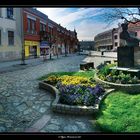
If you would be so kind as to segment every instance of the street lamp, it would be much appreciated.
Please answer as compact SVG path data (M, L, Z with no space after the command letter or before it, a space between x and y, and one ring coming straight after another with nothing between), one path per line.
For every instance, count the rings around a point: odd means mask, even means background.
M64 39L63 37L64 42L65 52L65 56L67 56L67 37L65 33L64 34Z
M81 52L80 47L81 46L79 42L78 41L78 46L79 54L80 56L80 50Z
M21 38L22 48L22 52L21 65L26 65L25 62L25 53L24 40L24 36L23 23L23 16L24 12L23 14L23 8L20 8L21 20Z

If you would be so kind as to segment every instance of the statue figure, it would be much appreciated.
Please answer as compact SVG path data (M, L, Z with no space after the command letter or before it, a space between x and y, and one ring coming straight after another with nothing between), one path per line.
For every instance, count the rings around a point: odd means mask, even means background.
M120 46L124 47L122 46L133 47L138 47L139 45L140 39L138 39L138 38L131 35L129 33L127 30L128 30L128 23L123 23L122 25L121 23L122 31L120 34Z

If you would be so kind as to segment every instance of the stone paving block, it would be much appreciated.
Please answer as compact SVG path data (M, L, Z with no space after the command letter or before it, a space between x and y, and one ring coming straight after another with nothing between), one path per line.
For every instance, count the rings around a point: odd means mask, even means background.
M51 116L49 115L45 115L41 117L32 127L33 128L38 129L39 130L43 128L51 118Z
M39 130L35 128L29 128L24 131L26 132L39 132Z
M1 74L0 75L0 92L6 92L2 94L0 94L1 101L0 99L0 104L2 105L2 109L0 110L3 110L1 116L1 127L5 126L5 130L2 127L1 129L5 131L9 130L11 130L14 132L23 132L25 128L29 127L29 128L25 130L28 132L37 132L41 131L43 127L47 127L47 123L49 119L43 117L44 115L48 116L49 114L49 116L53 115L53 117L58 116L58 121L60 117L61 118L62 118L61 124L58 126L62 128L65 124L66 127L68 121L71 117L71 115L67 115L63 114L50 112L46 115L47 111L45 112L39 113L39 109L42 107L46 107L48 109L50 103L44 103L44 100L40 100L40 102L36 103L41 96L45 96L46 95L45 99L50 97L49 101L53 101L54 97L50 95L43 90L39 89L38 85L39 81L38 78L42 76L51 72L66 71L78 71L79 69L79 64L83 62L81 61L83 60L87 61L86 57L84 56L80 56L72 55L72 57L68 57L61 59L61 58L54 61L49 61L33 67L26 67L26 69L21 69L17 71L9 72ZM22 119L26 118L27 114L31 118L31 122L24 123L19 123L18 126L16 124L16 122L21 121L17 118ZM97 65L97 63L100 63L100 60L97 60L97 58L88 57L88 61L91 61L91 62L95 61L95 68ZM78 132L79 130L77 125L74 125L76 126L70 130L74 132L74 129ZM9 109L5 108L8 102L11 103L11 109ZM69 122L72 127L73 125L73 121ZM8 122L7 120L11 120L10 121L9 125L5 125L9 123ZM32 112L29 111L30 107L32 110ZM17 127L12 129L13 128L10 129L10 127ZM58 131L56 130L52 130L53 132ZM61 133L62 132L64 131L60 129ZM59 111L61 112L61 108L59 108L60 110ZM35 120L35 124L31 123L34 122ZM13 114L14 110L16 110L15 113L14 112ZM30 126L30 123L33 124ZM38 118L42 118L41 120ZM3 122L4 124L3 126L2 124ZM32 102L27 102L30 101ZM74 117L73 120L75 119ZM12 122L14 121L15 123Z

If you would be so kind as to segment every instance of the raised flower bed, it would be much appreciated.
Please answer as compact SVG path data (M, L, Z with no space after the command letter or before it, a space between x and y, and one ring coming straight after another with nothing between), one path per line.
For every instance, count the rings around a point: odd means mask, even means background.
M110 92L113 90L105 91L100 85L96 85L95 81L93 79L85 78L78 76L68 76L56 77L53 75L51 75L45 80L39 83L39 87L47 90L48 91L49 91L55 95L55 99L52 104L52 110L56 112L72 114L83 114L87 115L88 114L92 114L98 111L100 105L100 101Z
M117 90L121 90L129 93L139 93L140 89L140 79L138 79L138 77L130 75L130 74L122 72L123 71L111 70L110 67L112 67L112 64L111 64L103 66L100 70L99 68L98 72L94 75L94 77L97 83L101 84L102 85L106 85Z
M46 83L46 82L43 81L39 83L39 88L44 89L52 93L55 97L54 101L52 103L51 107L54 112L69 114L86 115L90 115L95 113L98 112L100 105L101 101L111 92L115 90L113 89L106 90L106 92L101 96L100 96L94 105L94 106L78 105L74 105L62 104L60 101L61 96L60 95L60 91L55 87L51 85Z

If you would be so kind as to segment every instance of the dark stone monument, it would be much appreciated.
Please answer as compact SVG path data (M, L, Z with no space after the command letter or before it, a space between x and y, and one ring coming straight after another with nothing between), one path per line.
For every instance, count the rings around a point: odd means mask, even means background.
M121 25L122 29L122 32L120 34L120 47L117 48L117 57L118 65L117 67L113 67L110 69L115 69L119 71L123 71L124 73L128 73L132 75L133 77L134 75L137 76L139 79L140 77L140 49L139 45L140 39L137 38L129 34L128 29L128 23L125 23Z
M120 34L120 47L118 47L117 51L118 63L118 67L130 68L133 67L133 68L136 67L140 67L140 49L139 45L140 39L137 38L129 34L128 29L128 23L124 23L120 26L122 27L122 32Z
M118 47L117 52L118 63L118 67L123 67L127 68L134 67L134 47Z

